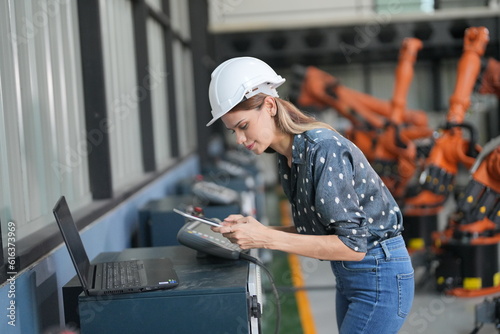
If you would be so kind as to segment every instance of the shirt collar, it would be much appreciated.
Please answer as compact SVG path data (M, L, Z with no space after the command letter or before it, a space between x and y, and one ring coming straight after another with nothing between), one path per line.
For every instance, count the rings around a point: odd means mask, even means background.
M293 144L292 149L292 163L297 164L305 164L305 159L307 147L307 137L305 133L301 133L303 134L298 134L294 136Z

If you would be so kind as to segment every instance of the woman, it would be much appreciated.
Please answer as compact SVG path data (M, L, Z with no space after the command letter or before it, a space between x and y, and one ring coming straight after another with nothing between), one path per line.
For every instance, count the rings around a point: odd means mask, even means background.
M257 154L272 151L278 153L279 177L285 193L291 204L294 227L276 227L264 226L252 217L232 215L224 219L223 227L211 228L244 249L266 248L329 261L337 281L336 308L339 333L397 333L410 310L414 293L414 277L410 259L401 235L402 227L402 215L393 197L358 148L328 125L302 113L292 104L279 98L276 90L285 80L265 63L254 57L232 58L218 66L212 74L209 92L213 118L207 126L219 119L235 134L237 143Z

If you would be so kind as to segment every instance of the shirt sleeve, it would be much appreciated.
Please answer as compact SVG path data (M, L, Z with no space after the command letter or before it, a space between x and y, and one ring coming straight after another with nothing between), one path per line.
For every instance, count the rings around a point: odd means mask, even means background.
M315 189L315 196L314 201L317 215L322 224L326 227L327 233L339 236L340 240L350 248L359 252L367 252L367 239L369 232L366 225L366 216L359 204L359 200L355 190L353 157L347 142L334 139L321 140L315 147L311 155L310 162L313 166L312 171Z

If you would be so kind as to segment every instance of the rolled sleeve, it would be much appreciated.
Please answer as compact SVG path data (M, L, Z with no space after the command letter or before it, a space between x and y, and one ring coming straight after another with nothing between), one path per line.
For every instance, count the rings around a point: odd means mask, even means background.
M312 170L315 189L314 193L317 215L329 234L335 234L350 248L359 252L367 252L367 236L369 232L366 225L366 216L361 207L358 197L354 188L355 182L353 159L347 142L334 139L320 141L314 148L309 162L315 166Z

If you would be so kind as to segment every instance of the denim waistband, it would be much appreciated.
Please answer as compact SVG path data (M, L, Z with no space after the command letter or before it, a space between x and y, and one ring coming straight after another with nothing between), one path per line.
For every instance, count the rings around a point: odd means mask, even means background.
M406 245L405 242L401 234L397 236L393 237L385 240L379 243L379 244L368 251L367 254L374 255L381 254L385 254L386 259L390 259L391 255L391 250L399 249L404 247L405 249Z

